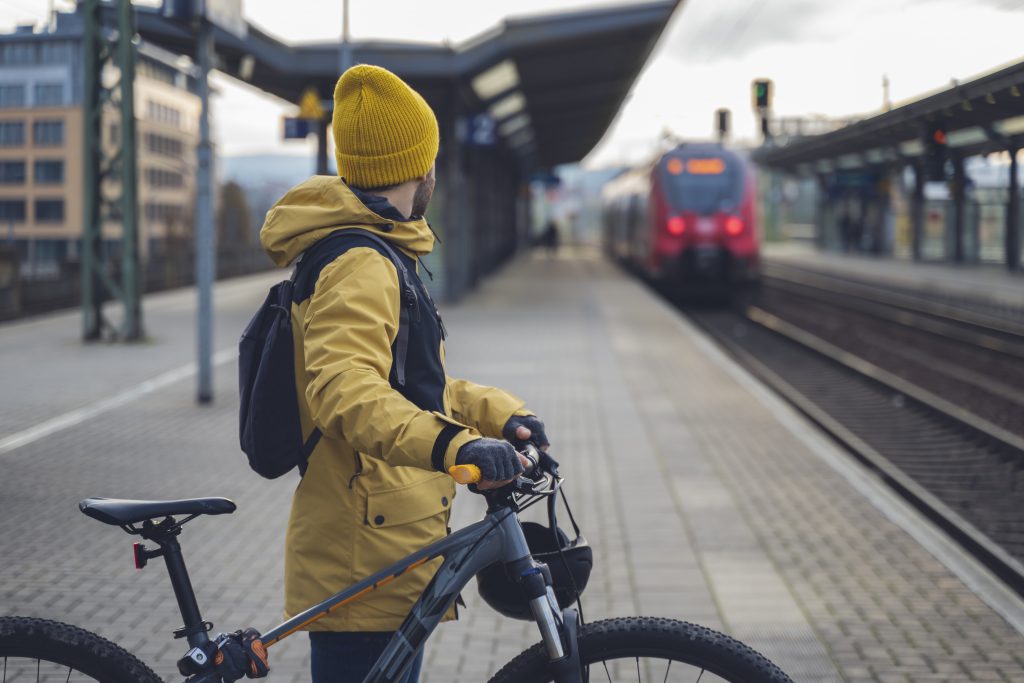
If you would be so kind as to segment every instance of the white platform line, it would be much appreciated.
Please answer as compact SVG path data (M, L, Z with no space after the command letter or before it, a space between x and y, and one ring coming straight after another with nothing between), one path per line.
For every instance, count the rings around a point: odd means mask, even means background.
M109 397L62 414L0 439L0 455L4 455L19 448L61 431L75 426L109 411L132 402L184 379L194 376L197 372L195 363L189 363L144 381L128 389ZM226 348L215 353L213 359L214 366L220 366L237 358L237 348Z
M938 527L859 462L825 438L819 428L721 350L710 337L665 302L656 300L684 332L692 337L701 351L767 407L785 427L816 455L846 480L849 485L862 495L884 516L905 531L992 609L1006 620L1016 630L1024 636L1024 600L975 558L965 551Z

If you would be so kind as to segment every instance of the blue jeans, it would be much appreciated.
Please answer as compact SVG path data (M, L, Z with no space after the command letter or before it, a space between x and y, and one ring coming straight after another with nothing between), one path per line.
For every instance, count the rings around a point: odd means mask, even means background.
M311 665L312 683L362 683L394 634L389 632L310 632L311 650ZM419 652L402 683L417 683L422 663L423 652Z

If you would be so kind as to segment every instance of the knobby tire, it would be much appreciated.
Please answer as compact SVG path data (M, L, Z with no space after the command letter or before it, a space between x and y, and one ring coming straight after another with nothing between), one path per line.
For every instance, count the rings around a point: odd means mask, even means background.
M127 651L106 639L78 627L50 620L25 617L0 617L0 668L6 658L21 658L46 662L68 667L72 673L84 674L104 683L161 683L161 679L147 666Z
M732 683L794 683L787 675L767 658L735 639L699 625L669 619L646 617L631 617L604 620L584 625L580 631L579 642L582 665L591 665L591 681L605 681L601 662L639 658L669 660L690 665L714 674ZM548 655L542 643L538 643L509 662L491 679L489 683L542 683L554 680L548 671Z

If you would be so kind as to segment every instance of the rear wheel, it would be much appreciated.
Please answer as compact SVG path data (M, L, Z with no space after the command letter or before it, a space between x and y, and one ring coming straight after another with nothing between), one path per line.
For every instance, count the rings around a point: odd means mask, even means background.
M632 617L605 620L584 625L579 632L580 661L589 668L589 681L593 683L629 681L708 683L719 681L734 683L792 683L791 679L771 661L747 646L727 636L701 626L669 619L645 617ZM512 660L493 677L490 683L540 683L554 680L548 670L548 657L541 642Z
M77 627L50 620L22 617L0 617L0 683L99 681L103 683L160 683L161 679L144 664L128 652L106 639Z

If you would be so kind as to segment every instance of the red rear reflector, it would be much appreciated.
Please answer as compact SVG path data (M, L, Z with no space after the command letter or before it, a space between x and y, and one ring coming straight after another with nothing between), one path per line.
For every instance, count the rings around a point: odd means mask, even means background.
M740 234L743 230L744 226L743 222L739 217L731 216L727 218L725 225L725 230L728 235L735 236Z
M134 560L136 569L142 569L146 566L148 559L145 554L145 549L142 543L134 543L133 548Z
M669 233L676 236L679 236L685 233L686 228L684 219L679 216L674 216L669 219L667 223L667 228Z

